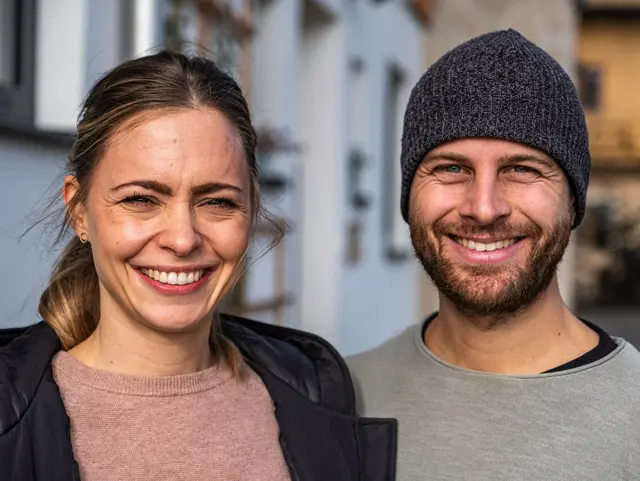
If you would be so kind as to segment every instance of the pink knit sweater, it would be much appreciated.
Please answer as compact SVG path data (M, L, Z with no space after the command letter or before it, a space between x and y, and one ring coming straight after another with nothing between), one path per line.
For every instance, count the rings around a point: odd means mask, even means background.
M259 377L251 370L245 379L237 380L224 364L193 374L163 377L143 377L118 374L89 368L64 351L54 357L53 366L54 377L59 386L64 404L71 421L71 438L75 457L79 464L82 481L177 481L181 480L198 481L286 481L290 479L278 440L279 432L271 399Z

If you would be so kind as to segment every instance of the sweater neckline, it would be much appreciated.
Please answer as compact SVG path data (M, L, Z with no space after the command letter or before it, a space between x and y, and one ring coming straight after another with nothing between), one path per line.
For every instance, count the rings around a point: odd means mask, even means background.
M136 396L182 396L210 390L220 386L233 377L232 371L224 362L220 362L214 366L197 372L179 375L165 376L143 376L119 373L97 369L87 366L65 351L59 351L54 357L52 361L54 376L64 376L79 384L98 390L113 393Z
M592 369L602 365L614 358L627 349L628 343L623 339L612 335L612 339L619 345L616 349L599 360L589 364L566 370L554 372L548 372L536 374L507 374L491 373L464 368L450 363L438 357L426 346L422 335L424 322L428 322L434 318L437 313L428 317L426 321L414 325L408 328L411 337L420 354L445 369L467 375L478 377L511 380L531 380L565 376Z

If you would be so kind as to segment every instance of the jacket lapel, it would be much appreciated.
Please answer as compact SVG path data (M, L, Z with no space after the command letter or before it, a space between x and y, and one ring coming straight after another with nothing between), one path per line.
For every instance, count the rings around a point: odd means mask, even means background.
M274 403L276 416L280 429L280 441L294 481L359 481L359 461L357 439L357 420L351 416L324 409L305 398L281 380L256 366L252 366L262 379L270 393Z

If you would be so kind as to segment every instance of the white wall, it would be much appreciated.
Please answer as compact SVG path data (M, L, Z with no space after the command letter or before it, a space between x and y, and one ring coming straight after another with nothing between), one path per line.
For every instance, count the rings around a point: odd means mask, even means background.
M303 31L300 55L301 83L300 98L297 102L301 119L301 136L305 150L302 155L303 169L302 214L301 222L303 247L302 256L301 328L317 333L332 342L339 348L344 348L341 332L342 313L340 304L341 300L342 274L341 264L344 242L341 219L345 206L343 189L344 167L346 158L345 139L345 95L347 59L344 22L327 17L315 19L306 25Z
M322 335L343 352L348 354L376 346L415 320L418 288L415 278L416 264L410 255L406 260L391 261L386 257L383 230L383 210L387 199L381 193L388 160L384 153L383 112L387 64L393 61L406 75L399 116L403 113L410 89L422 70L422 33L415 19L401 2L390 2L380 7L371 2L342 2L335 0L272 0L257 12L258 28L253 47L252 111L256 125L285 128L291 140L302 146L299 155L279 155L277 162L282 171L299 178L299 183L274 204L293 221L293 236L287 239L287 287L296 297L297 305L288 311L287 324ZM356 142L371 159L364 173L363 189L373 197L372 207L361 214L353 209L347 196L347 169L349 152ZM273 254L253 265L248 275L248 298L254 301L272 295ZM353 264L345 262L348 224L361 215L363 259ZM367 65L359 85L352 85L349 64L357 56ZM390 201L399 218L399 198ZM408 231L399 228L399 235L408 238ZM399 170L399 135L398 156L392 160ZM268 321L268 316L257 316Z
M254 13L257 25L252 47L252 80L250 105L254 124L257 128L275 128L287 136L291 143L300 142L300 126L297 101L298 97L299 71L297 60L299 58L301 3L296 1L265 2ZM265 195L266 207L274 214L293 220L300 218L301 159L297 153L276 153L271 159L270 168L291 181L291 186L283 193L274 198ZM260 302L278 295L274 282L277 265L276 252L272 251L250 267L247 277L247 302L252 303ZM284 285L285 291L295 299L299 297L300 275L300 239L298 226L293 223L289 234L279 247L283 249L285 266ZM285 308L284 324L299 328L301 317L298 302ZM265 249L265 243L258 243L253 251L254 256L262 254ZM260 315L260 319L271 322L279 322L274 316Z
M387 257L385 240L387 236L383 235L383 210L390 207L382 203L389 202L396 224L401 223L400 235L409 236L400 215L399 186L399 146L400 133L396 131L397 149L391 160L386 155L384 143L384 103L387 69L394 64L404 75L396 123L401 129L404 110L410 91L422 72L422 32L417 22L407 9L396 2L389 2L379 7L369 7L355 2L349 10L350 55L364 60L367 90L366 123L366 139L358 139L362 134L355 134L355 142L363 143L370 160L364 185L374 204L363 216L364 259L352 267L345 267L341 287L342 302L341 319L342 348L346 355L376 346L416 321L416 299L419 287L415 280L418 267L409 249L405 249L408 255L407 259L393 260ZM381 191L389 169L388 162L392 162L396 176L389 181L394 190L388 199ZM346 211L345 218L353 215ZM403 247L410 247L406 240Z
M63 132L72 131L85 88L86 80L86 60L88 32L92 26L88 23L89 15L89 0L37 0L36 5L37 18L36 22L35 109L36 127L45 130ZM95 28L101 28L98 22Z
M21 235L28 228L48 199L59 187L57 182L66 158L66 149L49 145L41 146L32 141L15 140L7 136L0 136L0 211L0 265L3 276L2 289L0 289L0 328L30 324L38 321L37 314L37 307L39 296L49 276L56 252L51 249L52 235L42 236L42 231L37 229L20 240Z
M123 45L131 42L128 37L129 33L122 33L123 21L125 14L122 0L115 0L107 3L101 0L88 0L88 8L87 21L91 27L87 32L85 70L85 82L84 89L88 90L94 82L106 72L125 59L124 54L127 50L132 51L133 45Z
M133 54L138 55L148 53L160 43L161 27L159 23L161 9L165 6L160 0L37 0L36 40L35 123L38 128L46 131L67 132L73 131L79 108L89 86L102 74Z

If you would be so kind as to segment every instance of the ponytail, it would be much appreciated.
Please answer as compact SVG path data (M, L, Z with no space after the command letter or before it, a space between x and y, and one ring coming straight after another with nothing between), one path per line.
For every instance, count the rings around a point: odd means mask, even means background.
M222 330L219 317L214 315L210 339L210 345L211 351L215 357L216 361L220 360L224 360L235 376L240 378L245 372L245 361L239 349L229 338L225 336Z
M75 235L64 249L55 266L48 285L41 296L39 306L39 314L57 334L65 351L72 348L89 337L96 327L99 315L99 290L98 277L94 266L90 244L81 242Z

